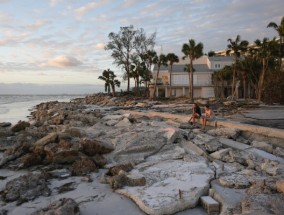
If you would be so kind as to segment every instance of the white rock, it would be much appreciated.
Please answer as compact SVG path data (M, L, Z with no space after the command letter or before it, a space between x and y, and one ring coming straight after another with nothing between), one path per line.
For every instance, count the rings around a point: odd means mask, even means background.
M252 147L253 146L257 148L261 149L270 153L274 150L273 149L272 145L271 145L267 143L262 141L258 141L254 140L252 143Z
M128 120L130 119L125 118L124 119L118 122L115 126L116 127L127 127L132 125L132 123Z
M118 120L118 121L123 119L125 117L122 115L107 115L103 117L102 120L106 120L104 121L111 120Z
M227 128L223 127L225 128L221 127L223 128L218 128L209 130L208 129L207 134L209 134L213 136L220 136L222 137L235 139L239 136L240 132L238 129L231 128Z
M113 126L117 124L118 122L118 120L108 120L105 124L109 126Z
M137 167L140 172L146 179L146 186L132 187L125 187L122 189L115 191L121 194L125 195L132 199L145 213L152 215L159 215L172 214L190 208L195 207L198 203L200 197L208 193L210 179L213 178L213 172L205 162L188 162L180 160L168 160L148 166L143 165L143 168L139 169L139 164Z
M228 154L232 149L230 148L225 148L227 149L222 149L211 154L209 155L212 157L219 160L220 159L222 159L222 157Z

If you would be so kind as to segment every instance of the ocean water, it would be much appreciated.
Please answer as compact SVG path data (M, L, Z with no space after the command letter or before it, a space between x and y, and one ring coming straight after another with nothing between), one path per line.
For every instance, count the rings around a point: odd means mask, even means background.
M83 95L0 95L0 122L12 122L10 123L15 124L20 120L28 120L28 117L33 108L38 104L43 102L54 101L64 102L68 102L72 99L82 97L86 97Z

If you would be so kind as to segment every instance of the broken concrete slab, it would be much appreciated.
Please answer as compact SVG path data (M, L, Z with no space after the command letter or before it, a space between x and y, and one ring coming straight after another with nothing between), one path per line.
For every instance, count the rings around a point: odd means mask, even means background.
M262 159L268 159L274 161L278 161L280 163L284 164L284 159L280 157L274 155L262 150L255 148L248 148L244 150L247 152L252 153L256 156Z
M220 137L222 138L219 138L219 141L224 147L228 147L239 150L243 150L251 148L251 146L249 145L244 144L230 139L224 138Z
M245 195L245 193L246 189L237 189L229 188L221 186L219 182L215 180L211 182L211 187L212 187L209 192L209 195L213 197L216 200L221 203L221 208L220 215L235 214L241 214L241 202Z
M146 186L140 187L125 187L122 189L115 191L121 194L125 195L132 199L145 213L153 215L172 214L196 206L200 197L207 194L209 187L209 180L213 178L214 173L205 162L187 162L179 160L168 160L161 162L148 166L145 166L145 162L139 169L139 164L134 171L139 171L146 179Z

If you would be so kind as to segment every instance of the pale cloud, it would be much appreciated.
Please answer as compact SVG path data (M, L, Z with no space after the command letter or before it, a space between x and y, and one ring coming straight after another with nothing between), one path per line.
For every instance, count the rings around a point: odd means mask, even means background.
M99 43L97 44L96 44L95 48L98 49L104 49L105 45L103 43Z
M29 25L27 25L27 28L32 30L36 30L46 25L48 22L47 20L36 20L35 22Z
M123 3L123 7L130 7L134 5L136 6L137 4L141 3L141 0L124 0Z
M82 62L73 57L69 56L59 56L55 58L51 60L50 60L45 64L42 65L45 66L49 66L62 68L69 67L76 67L82 64Z
M64 0L50 0L49 3L50 6L53 7L57 5L58 4Z
M77 19L81 19L84 15L91 11L104 5L110 2L110 0L101 0L99 1L93 1L83 6L76 9L75 10L75 14Z
M7 23L12 23L10 22L14 20L13 19L10 15L6 13L0 12L0 23L6 24Z

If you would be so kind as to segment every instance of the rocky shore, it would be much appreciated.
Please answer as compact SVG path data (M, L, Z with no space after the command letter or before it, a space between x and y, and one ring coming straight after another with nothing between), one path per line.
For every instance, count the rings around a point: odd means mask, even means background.
M205 132L186 123L192 107L186 99L155 101L123 97L113 98L98 94L69 102L51 102L39 104L31 114L30 122L22 121L13 126L8 123L0 123L0 215L9 214L69 214L100 214L187 214L247 214L284 214L284 140L279 136L270 136L230 127L209 125ZM259 104L252 102L210 101L219 120L257 125L257 116L248 111L259 109ZM202 211L200 197L208 196L218 203L214 211L210 211L210 202ZM280 124L276 124L275 133L282 129ZM200 105L206 101L199 100Z

